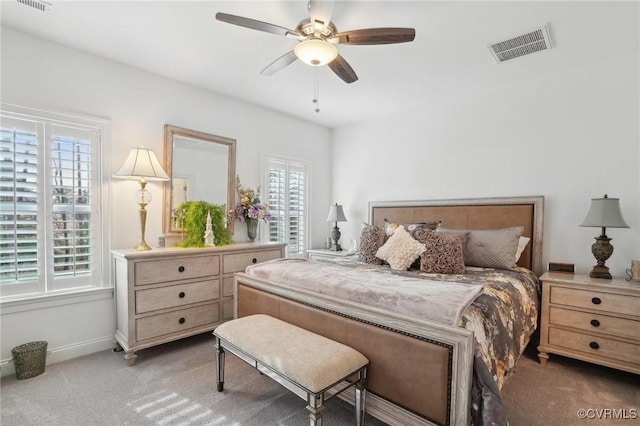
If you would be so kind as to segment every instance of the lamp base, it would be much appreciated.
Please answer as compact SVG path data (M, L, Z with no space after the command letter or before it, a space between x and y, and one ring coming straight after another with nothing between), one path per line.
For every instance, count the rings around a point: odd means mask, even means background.
M605 266L595 265L590 273L590 277L594 278L611 279L612 279L612 276L609 271L609 268Z
M336 221L336 223L332 230L331 235L332 241L333 239L330 249L330 251L342 251L342 247L340 246L339 241L341 234Z
M605 262L612 254L614 249L610 242L612 240L605 235L603 229L603 233L599 237L595 237L596 242L592 246L592 253L597 261L597 265L595 265L590 273L590 277L595 278L612 279L609 268L605 266Z
M145 251L152 250L152 248L144 241L143 241L138 244L138 245L134 247L134 250L139 251Z

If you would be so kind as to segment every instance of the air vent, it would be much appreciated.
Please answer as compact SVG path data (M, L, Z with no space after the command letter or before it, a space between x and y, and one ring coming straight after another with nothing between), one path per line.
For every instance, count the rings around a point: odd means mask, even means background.
M45 11L49 10L51 6L51 3L49 2L38 0L17 0L18 2L34 8L44 12Z
M487 45L495 60L499 63L512 59L540 51L547 50L552 48L547 26L546 25L529 33L517 36L510 39Z

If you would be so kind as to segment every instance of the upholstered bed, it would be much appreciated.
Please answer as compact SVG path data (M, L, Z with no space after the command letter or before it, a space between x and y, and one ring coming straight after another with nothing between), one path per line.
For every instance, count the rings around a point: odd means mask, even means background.
M388 224L402 225L403 231L411 224L440 222L436 232L446 233L452 241L465 229L462 245L489 229L491 235L516 227L522 227L518 236L530 238L516 265L506 269L463 266L464 273L436 273L424 268L428 250L422 251L422 265L416 270L405 270L390 258L391 266L367 261L365 256L354 256L337 264L288 259L256 265L236 275L236 315L240 317L256 313L265 313L310 330L355 348L370 359L367 412L390 424L506 424L499 388L513 371L516 362L528 342L537 320L539 275L541 271L543 197L524 197L398 202L372 202L369 206L369 225L381 228L387 226L393 238L400 233ZM437 238L430 230L428 238Z

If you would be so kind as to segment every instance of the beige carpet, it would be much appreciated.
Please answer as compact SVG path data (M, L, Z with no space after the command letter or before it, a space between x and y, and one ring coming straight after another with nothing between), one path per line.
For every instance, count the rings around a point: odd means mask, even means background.
M26 425L268 425L308 425L305 402L230 354L227 358L225 392L216 393L214 350L211 335L205 334L139 352L137 366L129 368L121 354L106 351L65 362L47 366L45 373L32 379L17 380L12 376L3 378L0 387L1 426ZM553 356L545 368L535 361L535 353L527 353L519 363L517 373L504 385L503 394L512 425L560 425L587 424L576 416L579 408L589 409L640 409L640 376ZM352 407L337 398L329 402L325 415L325 425L353 425L354 416ZM638 424L637 420L588 421L588 424ZM367 425L375 426L384 424L367 415Z
M528 348L518 362L516 373L506 382L501 392L505 403L510 424L515 426L586 425L640 425L640 376L634 374L550 354L550 359L544 367L539 364L536 349ZM581 418L581 414L589 417Z

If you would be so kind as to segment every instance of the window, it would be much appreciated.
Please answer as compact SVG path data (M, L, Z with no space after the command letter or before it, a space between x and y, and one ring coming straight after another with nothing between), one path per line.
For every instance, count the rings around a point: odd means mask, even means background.
M109 130L109 124L105 121L44 112L3 105L0 115L0 288L2 298L19 298L55 292L103 286L107 262L103 262L103 239L104 227L102 223L100 207L102 203L102 146Z
M290 257L303 256L305 252L307 239L308 173L306 164L275 158L266 158L265 162L267 195L272 217L268 227L268 240L272 242L287 242L287 255Z

